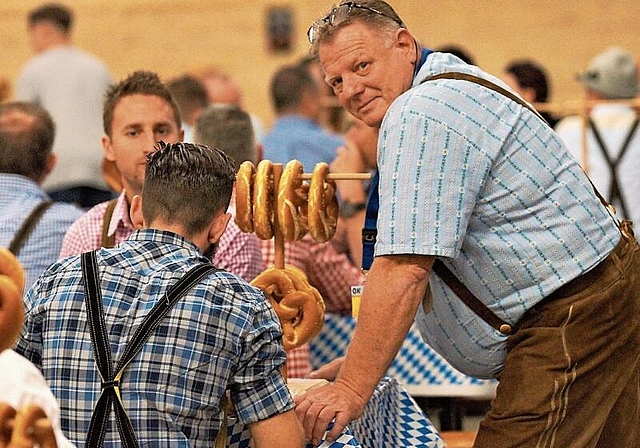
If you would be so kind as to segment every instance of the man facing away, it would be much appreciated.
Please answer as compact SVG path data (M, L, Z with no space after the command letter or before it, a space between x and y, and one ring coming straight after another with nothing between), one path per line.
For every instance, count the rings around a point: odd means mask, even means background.
M174 143L183 139L179 109L166 86L154 72L137 71L110 87L106 95L103 116L104 134L102 141L105 158L116 166L120 174L124 189L116 201L110 201L97 205L72 225L65 236L60 257L76 254L101 247L109 247L120 243L132 233L135 228L128 215L132 197L141 193L147 157L150 152L154 151L156 142ZM232 220L214 251L212 261L216 267L230 271L250 281L264 269L258 239L252 234L243 234Z
M335 417L331 436L337 436L348 421L360 415L414 321L426 342L463 373L483 378L498 377L497 394L477 433L474 448L539 447L640 447L640 383L640 248L626 222L618 228L578 164L545 121L497 78L450 55L422 48L390 5L382 0L363 0L357 3L343 1L311 26L308 36L322 63L325 79L349 112L369 125L379 127L378 154L379 177L377 226L367 235L376 235L375 254L366 279L356 329L336 382L295 399L308 436L316 441Z
M32 48L37 55L25 65L17 81L16 95L19 100L36 102L44 107L52 116L57 128L53 152L57 155L59 163L43 185L54 200L77 203L81 208L88 208L113 196L101 177L101 154L99 140L102 134L100 116L103 96L111 81L111 77L105 65L90 54L72 45L71 36L73 21L73 12L64 5L50 3L37 7L29 13L28 28Z
M312 172L316 164L320 162L330 163L336 155L337 148L343 144L342 138L322 128L318 122L322 111L321 92L307 67L300 65L288 65L279 69L271 80L270 91L273 106L277 116L275 123L262 140L265 158L275 163L285 164L292 159L298 159L303 165L305 172Z
M148 338L114 386L109 386L94 362L105 351L112 351L113 360L118 362L143 319L165 301L167 290L195 266L211 266L207 254L217 244L230 218L227 210L235 178L235 171L229 159L221 151L188 143L160 144L158 151L149 153L142 195L132 197L131 216L137 230L116 248L95 250L96 271L93 275L86 261L79 256L68 257L54 264L42 275L26 296L27 319L16 350L41 369L60 405L63 432L80 447L84 446L100 394L112 393L110 387L118 388L118 397L140 446L169 447L211 447L223 425L224 396L228 389L239 421L248 425L256 447L303 447L304 435L293 409L293 403L280 371L284 358L279 321L263 294L234 274L214 269L192 284L149 333ZM91 291L98 289L94 305L102 309L107 342L98 345L94 340L98 324L88 318ZM120 424L112 417L106 419L104 446L121 446Z
M50 115L41 107L35 103L12 102L0 104L0 208L3 212L0 217L0 245L9 249L16 255L26 272L26 289L30 286L43 271L52 263L57 260L65 233L75 220L82 216L83 211L72 204L53 203L41 186L56 163L56 157L52 150L55 133L55 125Z
M622 48L614 46L606 49L591 60L587 69L577 77L584 88L586 99L597 103L591 108L586 127L586 142L583 138L585 124L581 116L566 117L556 126L556 131L576 158L583 163L595 185L616 208L620 215L636 223L640 223L640 198L637 194L640 190L640 152L639 111L630 104L616 104L616 100L630 100L637 97L639 92L637 61L630 52Z

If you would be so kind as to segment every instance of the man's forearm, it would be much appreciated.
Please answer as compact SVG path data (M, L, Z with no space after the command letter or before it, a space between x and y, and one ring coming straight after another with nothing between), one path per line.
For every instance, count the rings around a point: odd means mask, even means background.
M376 258L366 281L355 333L348 350L345 362L338 379L365 399L369 399L379 381L388 368L402 344L413 322L417 309L424 295L434 257L412 256L387 256Z

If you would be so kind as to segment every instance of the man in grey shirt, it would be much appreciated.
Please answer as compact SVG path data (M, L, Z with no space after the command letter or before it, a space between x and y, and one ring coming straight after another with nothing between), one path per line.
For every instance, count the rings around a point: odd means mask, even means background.
M67 7L57 4L47 4L32 10L28 18L28 30L32 48L36 54L23 68L17 82L17 99L37 103L44 107L52 116L57 130L53 151L57 155L58 163L43 186L54 200L76 203L82 207L87 208L112 197L103 179L101 170L102 150L99 143L102 136L102 107L103 95L111 81L111 77L105 65L90 54L75 47L71 41L71 31L73 23L73 14Z

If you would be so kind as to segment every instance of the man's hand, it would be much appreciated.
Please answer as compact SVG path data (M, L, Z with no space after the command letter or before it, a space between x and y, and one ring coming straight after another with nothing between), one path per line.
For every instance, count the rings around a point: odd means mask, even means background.
M344 362L345 356L339 357L313 371L309 373L309 378L314 379L324 379L330 381L334 381L337 377L342 366Z
M303 426L306 436L315 445L319 444L330 422L334 419L334 424L327 437L327 441L333 441L338 438L350 421L357 418L363 413L366 401L344 382L339 379L336 382L310 391L296 398L296 413Z

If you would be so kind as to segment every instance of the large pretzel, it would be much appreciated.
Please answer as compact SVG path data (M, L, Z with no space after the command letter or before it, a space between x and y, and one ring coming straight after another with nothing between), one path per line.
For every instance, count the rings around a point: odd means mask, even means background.
M313 172L308 199L308 215L309 231L314 239L319 242L325 242L331 239L335 233L338 219L339 208L335 194L336 190L335 181L328 179L329 167L326 163L323 162L316 164Z
M9 445L11 439L13 427L15 421L16 411L10 404L0 402L0 448L7 448Z
M273 164L268 160L262 160L258 165L254 183L253 196L253 220L254 230L257 237L263 240L268 240L272 238L274 234L274 195L275 185Z
M318 290L309 284L304 273L296 267L287 265L284 269L270 268L263 272L250 283L263 290L279 318L283 329L283 344L286 351L302 345L310 340L319 333L323 325L325 308L323 300Z
M254 231L253 216L253 191L256 174L255 167L251 161L246 161L241 164L236 177L236 208L235 221L241 231L246 233L250 233Z
M17 259L10 251L5 248L0 247L0 351L13 346L20 332L24 318L24 311L22 297L22 292L24 287L25 275L23 268Z
M52 424L44 411L40 406L33 404L27 404L17 411L11 406L5 403L0 403L0 448L57 448L57 444Z
M302 163L295 159L288 162L284 170L279 183L278 196L277 200L278 220L279 227L285 241L296 241L302 238L307 232L307 197L309 189L309 185L303 181L302 176L304 171Z

